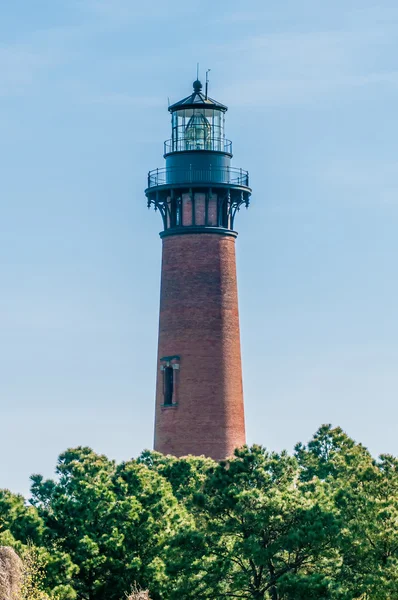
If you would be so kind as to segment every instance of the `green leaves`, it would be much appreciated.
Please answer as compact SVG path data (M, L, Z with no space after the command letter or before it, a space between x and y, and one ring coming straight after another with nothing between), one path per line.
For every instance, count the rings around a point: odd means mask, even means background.
M170 483L153 469L135 460L118 465L86 448L77 448L66 451L60 458L57 469L60 479L56 482L44 481L37 476L33 479L32 500L45 524L47 544L54 544L71 558L72 563L78 567L73 579L73 586L79 598L119 600L135 581L145 584L151 580L156 600L156 589L162 585L164 569L161 554L166 541L188 518L184 509L174 497Z
M36 543L40 543L43 532L43 523L33 506L26 506L23 496L13 494L8 490L0 490L0 534L8 531L16 539L25 544L29 541Z
M371 600L389 600L398 596L398 461L393 457L384 455L376 462L364 447L350 438L339 428L333 429L329 426L322 426L307 447L300 445L295 449L301 469L301 479L307 481L319 478L323 480L329 497L333 503L340 525L339 532L334 544L339 553L341 565L335 571L335 579L339 586L342 598L365 598Z
M282 598L280 590L286 590L295 578L299 577L302 589L306 580L314 588L314 574L318 576L324 588L323 576L317 564L320 557L332 558L331 541L338 530L332 508L318 489L321 484L313 485L311 493L299 480L299 470L297 460L286 454L269 453L259 446L237 450L235 458L218 466L208 477L203 487L202 495L197 497L200 514L199 524L203 536L192 530L181 536L173 543L177 552L172 553L172 563L168 564L169 572L175 572L175 564L179 565L180 581L172 598L179 596L180 589L194 588L192 582L196 580L197 590L191 589L191 593L199 593L200 597ZM185 569L181 561L185 555L191 565L191 569ZM182 545L185 549L178 564L178 551ZM188 573L190 584L185 580L184 573ZM192 576L192 564L197 572Z
M350 438L339 428L323 425L307 445L298 444L294 454L269 452L258 445L238 449L232 459L220 463L201 457L176 458L145 450L138 459L117 464L85 447L69 449L59 457L55 480L45 480L39 475L32 476L32 497L30 503L6 490L0 490L0 544L12 546L23 555L31 548L41 565L38 595L42 590L54 600L121 600L133 584L149 590L151 600L184 600L236 598L256 600L395 600L398 596L398 460L386 454L375 460L364 447Z

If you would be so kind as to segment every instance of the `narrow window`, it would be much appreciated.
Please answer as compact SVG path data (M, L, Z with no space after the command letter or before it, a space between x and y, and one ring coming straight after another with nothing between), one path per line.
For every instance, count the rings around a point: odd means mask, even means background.
M176 226L180 226L181 224L181 208L180 199L177 200L176 213Z
M176 225L177 212L176 208L177 206L176 199L172 197L169 205L170 209L170 227L175 227Z
M169 366L164 369L164 405L171 405L173 401L173 380L174 374L173 367Z
M229 203L227 199L225 199L220 208L221 208L221 223L222 227L227 228L229 228Z

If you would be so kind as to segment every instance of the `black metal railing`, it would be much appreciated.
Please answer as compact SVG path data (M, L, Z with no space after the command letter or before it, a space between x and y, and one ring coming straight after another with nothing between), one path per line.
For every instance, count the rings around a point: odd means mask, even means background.
M148 173L148 188L150 188L164 185L200 183L217 184L217 183L243 186L249 188L249 172L242 169L231 167L221 167L205 169L197 169L193 168L187 169L172 168L162 168L153 170Z
M232 155L232 141L222 138L212 138L214 137L203 140L193 140L185 138L176 139L176 140L171 139L164 141L164 154L175 152L198 150L202 150L224 152Z

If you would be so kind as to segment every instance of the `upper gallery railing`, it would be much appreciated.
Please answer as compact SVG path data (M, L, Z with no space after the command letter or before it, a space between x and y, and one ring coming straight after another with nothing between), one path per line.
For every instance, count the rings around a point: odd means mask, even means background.
M153 170L148 173L148 188L171 184L212 183L218 183L235 185L249 187L249 172L242 169L231 167L222 167L203 169L197 169L193 168L187 169L183 169L172 167L170 168L162 168Z

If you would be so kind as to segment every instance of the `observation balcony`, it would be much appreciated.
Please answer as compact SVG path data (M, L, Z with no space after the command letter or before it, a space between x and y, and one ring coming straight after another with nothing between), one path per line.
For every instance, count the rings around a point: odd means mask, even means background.
M215 137L207 138L190 139L183 135L181 138L175 139L169 139L164 142L164 156L175 152L196 151L209 151L222 152L232 156L232 141L224 138L219 138Z
M227 185L249 188L249 172L241 169L228 166L226 167L217 167L201 169L195 168L183 169L176 167L169 167L152 170L148 174L148 190L162 186L178 185L182 186L192 184L203 184L210 187L213 185Z

